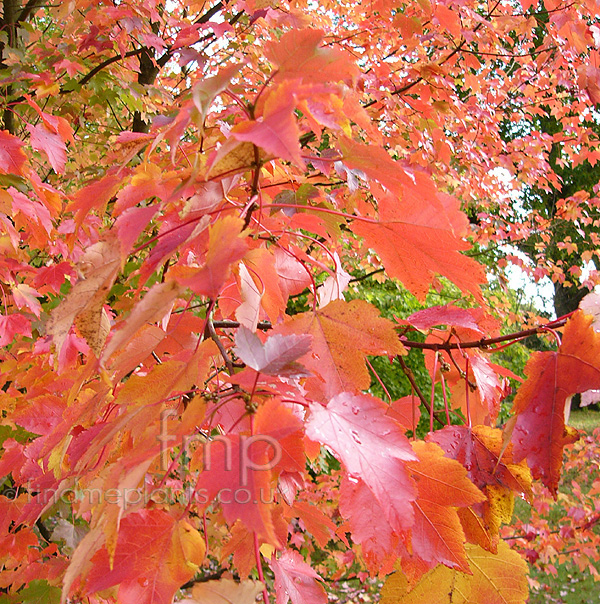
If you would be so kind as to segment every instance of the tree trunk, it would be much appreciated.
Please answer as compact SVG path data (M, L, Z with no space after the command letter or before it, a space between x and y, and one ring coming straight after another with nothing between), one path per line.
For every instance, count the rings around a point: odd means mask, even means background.
M145 47L139 57L139 61L140 69L138 77L138 83L144 86L152 85L154 82L159 72L159 68L154 61L154 52ZM137 111L134 114L132 129L135 132L147 133L149 129L150 124L142 118L141 112Z
M559 283L555 283L554 286L555 291L554 298L554 305L556 316L560 317L576 310L582 298L590 292L586 287L576 287Z
M19 5L18 0L4 0L3 5L3 12L2 25L8 36L8 47L16 48L17 44L17 22L19 14ZM3 128L12 134L15 134L15 125L14 114L11 108L5 107L3 114ZM0 49L0 68L5 68L4 60L5 56L5 44ZM8 99L12 93L12 86L9 85L4 88L3 93L4 98Z

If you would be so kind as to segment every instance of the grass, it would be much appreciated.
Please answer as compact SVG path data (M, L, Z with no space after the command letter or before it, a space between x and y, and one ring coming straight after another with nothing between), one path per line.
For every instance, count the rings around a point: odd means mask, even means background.
M539 589L531 592L528 604L590 604L600 601L600 586L589 573L584 573L575 566L568 564L557 565L557 576L531 571L531 576L540 583Z
M571 411L570 418L568 424L587 433L591 434L595 428L600 426L600 411L592 409L588 408L582 408Z

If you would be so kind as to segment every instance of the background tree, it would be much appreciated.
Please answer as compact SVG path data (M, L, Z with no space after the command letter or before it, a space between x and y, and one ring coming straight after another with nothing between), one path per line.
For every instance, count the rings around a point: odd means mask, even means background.
M490 220L508 220L506 243L519 250L527 259L525 266L519 258L515 259L536 282L545 277L550 277L554 286L553 302L556 316L562 316L576 309L580 301L593 287L596 281L596 271L593 261L597 247L598 216L596 209L596 192L600 174L596 159L598 140L597 114L592 108L581 110L577 105L577 98L570 82L564 81L556 92L554 99L563 103L565 110L559 113L554 106L539 104L529 117L516 122L510 110L506 113L503 127L505 140L512 145L528 139L533 131L551 143L546 154L550 176L536 183L516 165L513 171L515 182L512 211L502 217L496 214L489 215ZM534 57L546 41L550 16L543 3L535 16L537 23ZM586 66L578 70L578 80L583 83L592 102L598 102L594 80L587 77ZM507 254L496 247L492 265ZM506 59L509 68L513 59Z
M170 602L174 597L203 602L207 591L237 602L267 601L326 602L324 583L389 576L383 594L390 601L428 600L428 590L450 594L455 587L474 601L526 601L526 563L499 538L500 524L510 521L514 495L530 496L532 476L556 495L564 446L577 436L563 421L567 396L600 386L600 338L593 328L594 300L571 317L506 334L501 327L508 302L488 286L481 250L543 233L543 224L516 226L514 204L495 168L504 168L532 190L558 184L550 156L573 114L589 115L595 91L595 3L530 2L391 2L156 2L74 0L54 6L3 4L1 77L4 129L0 133L0 283L2 287L0 394L3 415L0 510L0 586L5 601ZM547 333L557 346L532 355L507 423L498 428L501 404L515 375L490 360L515 340ZM568 132L581 146L563 145L562 153L594 162L596 137L586 121L570 120ZM539 130L507 140L506 121L529 122L542 111L563 125L553 134ZM372 278L385 281L381 291L403 298L403 316L393 317L364 285ZM389 358L406 378L401 392L375 372ZM462 208L478 207L480 226L473 230ZM564 216L576 226L586 209Z

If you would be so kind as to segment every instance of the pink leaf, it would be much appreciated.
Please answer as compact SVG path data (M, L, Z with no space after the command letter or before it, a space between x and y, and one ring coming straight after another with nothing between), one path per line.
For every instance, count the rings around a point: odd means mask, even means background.
M342 293L347 287L352 278L353 277L343 269L337 252L334 253L335 267L335 274L328 277L319 289L318 293L319 309L329 304L332 300L343 299Z
M19 175L22 174L23 165L26 163L26 157L21 148L24 144L22 141L5 130L0 131L0 172L7 174L11 173Z
M133 245L142 232L156 213L158 209L157 204L144 207L133 207L126 210L118 217L115 223L115 227L118 232L122 257L127 257Z
M235 352L248 366L257 371L270 375L294 376L303 375L308 375L305 369L299 364L294 362L309 351L312 340L311 335L274 335L268 338L264 345L256 335L242 325L236 335L236 345Z
M27 128L31 136L31 144L33 149L45 153L50 164L56 173L60 174L63 173L67 160L65 144L60 135L47 129L44 125L39 124L34 126L28 124Z
M19 309L26 307L39 318L41 310L41 305L38 299L40 295L35 289L25 284L17 284L12 286L12 292L15 303Z
M33 284L38 290L42 294L49 292L56 294L60 292L60 289L66 280L67 276L73 278L76 276L76 272L68 262L63 261L56 264L40 267L36 272L33 282Z
M256 331L259 318L261 302L263 294L258 288L245 264L242 262L239 266L240 288L242 296L242 304L236 309L235 316L240 323L252 331Z
M292 88L288 86L282 86L283 90L279 89L270 94L265 106L263 116L256 121L249 121L240 123L232 130L232 134L237 140L251 142L265 150L269 154L291 162L301 167L305 166L300 154L299 137L300 133L294 113L294 97Z
M31 337L31 324L30 320L20 314L17 313L6 316L0 314L0 347L10 344L13 340L16 334L20 334L24 336Z
M321 578L312 567L308 565L298 553L292 550L287 549L282 552L278 560L273 557L269 562L275 576L276 604L286 604L291 600L292 604L326 604L327 596L324 588L315 581Z
M394 530L404 530L411 527L413 520L413 512L411 504L415 497L414 485L406 471L405 463L416 458L402 428L392 419L385 414L389 406L371 396L342 393L333 398L326 407L316 404L310 406L311 414L306 427L307 436L330 447L344 464L350 476L362 479L372 492L385 513L385 517Z
M422 330L427 330L435 326L444 325L448 326L461 327L475 331L483 335L483 332L477 322L476 315L477 310L465 309L449 305L426 308L426 309L415 312L407 318L407 321L416 328Z

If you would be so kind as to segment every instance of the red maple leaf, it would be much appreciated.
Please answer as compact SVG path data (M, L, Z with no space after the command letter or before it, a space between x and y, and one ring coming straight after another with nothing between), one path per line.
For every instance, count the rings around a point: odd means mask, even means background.
M323 587L316 580L322 578L303 559L296 551L287 549L280 553L279 558L272 557L269 562L275 576L276 604L286 604L291 600L292 604L327 604L327 595Z
M343 393L331 399L326 407L316 404L311 405L311 414L306 425L306 436L330 447L343 463L349 475L363 480L379 503L387 520L395 531L409 528L414 520L410 502L415 498L414 484L406 472L406 462L416 459L402 428L392 419L386 415L387 405L371 396Z
M158 509L145 509L127 515L121 522L114 558L112 564L105 548L97 552L92 560L93 565L85 584L88 594L104 590L115 585L119 585L118 598L124 604L170 604L176 591L195 574L194 568L201 564L204 557L204 540L196 530L186 522L176 521L168 512Z
M385 186L393 186L397 190L396 180L402 182L402 192L399 198L372 186L372 190L378 199L379 222L356 220L351 229L365 240L367 246L375 250L380 257L389 275L398 279L421 300L425 299L435 275L443 275L464 291L472 293L477 299L482 300L479 285L485 281L485 276L480 264L460 253L471 247L461 239L464 229L464 216L459 210L459 202L453 198L436 193L430 180L418 173L414 175L415 183L406 175L403 179L395 175L393 182L389 182L383 167L378 166L373 177L379 179ZM402 172L401 166L395 164L388 155L387 162L392 163L384 169ZM432 195L430 204L424 205L420 200L426 195ZM358 162L357 166L364 170L365 166Z
M370 378L365 362L367 354L402 354L404 349L390 321L381 317L375 307L361 300L346 302L342 300L334 300L322 309L297 315L275 329L278 334L309 334L313 337L311 351L299 360L317 377L307 379L307 386L315 398L330 397L345 391L359 391L369 386Z
M564 446L578 439L577 431L565 427L565 412L568 396L588 390L600 388L600 334L590 328L594 318L578 310L567 322L561 344L557 352L537 352L532 355L525 369L527 378L518 391L513 404L514 417L510 419L507 429L514 446L513 450L516 461L526 458L535 478L541 478L544 483L556 496Z
M27 159L25 153L21 150L24 144L21 140L4 130L0 131L0 171L5 174L22 174L23 167Z

